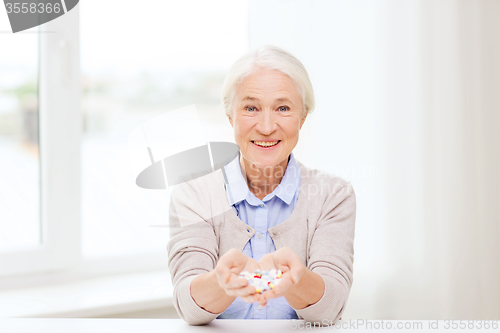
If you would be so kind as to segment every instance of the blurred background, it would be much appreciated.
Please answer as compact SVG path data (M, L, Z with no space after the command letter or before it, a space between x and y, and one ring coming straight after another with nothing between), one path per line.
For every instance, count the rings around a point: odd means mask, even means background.
M129 136L140 124L175 109L195 104L207 141L234 141L233 132L219 101L220 87L231 64L249 50L267 43L283 47L304 62L313 83L318 106L305 122L294 154L303 164L337 174L352 182L357 195L354 282L343 319L500 319L500 44L500 0L378 0L322 1L318 0L186 1L147 0L142 2L84 0L67 15L28 31L12 34L6 12L0 9L0 317L95 317L176 318L171 299L172 289L167 267L168 228L157 227L168 223L168 191L143 190L135 185L136 170L129 165L150 165L147 150L133 162L129 153Z

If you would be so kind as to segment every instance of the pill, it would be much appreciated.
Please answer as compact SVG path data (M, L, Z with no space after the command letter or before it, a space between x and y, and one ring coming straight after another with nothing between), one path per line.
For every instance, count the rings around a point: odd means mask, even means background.
M244 277L248 281L248 285L251 285L255 287L257 293L261 293L268 290L272 289L279 284L282 274L281 270L271 269L272 270L261 271L257 268L252 274L246 271L240 273L240 277Z

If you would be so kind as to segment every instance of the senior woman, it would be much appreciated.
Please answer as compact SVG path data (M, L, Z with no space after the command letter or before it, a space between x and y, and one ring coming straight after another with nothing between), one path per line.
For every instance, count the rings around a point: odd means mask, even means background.
M305 68L293 55L277 47L265 46L248 53L233 64L223 84L222 100L229 122L234 129L235 141L239 148L238 156L220 169L174 188L171 195L170 212L171 237L168 244L169 266L174 287L174 305L180 316L191 325L205 324L217 318L264 319L302 319L326 325L334 324L344 312L353 279L353 248L356 204L354 192L350 183L342 178L307 167L296 159L292 152L299 139L299 132L314 106L313 89ZM283 272L280 284L260 295L239 273L243 271L266 270L276 268Z

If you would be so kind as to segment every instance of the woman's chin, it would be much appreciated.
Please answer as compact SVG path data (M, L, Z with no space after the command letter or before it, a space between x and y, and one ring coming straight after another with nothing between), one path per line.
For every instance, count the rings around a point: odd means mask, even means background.
M253 165L259 169L263 169L270 168L274 167L280 164L282 161L277 158L275 157L277 156L260 156L257 154L253 156L252 156L250 160Z

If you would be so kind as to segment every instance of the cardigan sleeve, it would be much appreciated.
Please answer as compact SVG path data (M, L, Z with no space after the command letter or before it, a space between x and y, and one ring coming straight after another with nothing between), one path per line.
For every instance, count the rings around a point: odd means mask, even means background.
M328 195L325 202L311 242L307 268L323 277L325 287L323 296L319 301L302 309L295 309L299 318L311 322L316 322L326 326L333 324L341 317L346 305L353 279L353 261L354 251L353 247L355 228L356 204L355 194L351 184L348 182L334 193Z
M196 276L214 269L218 260L218 243L209 217L202 215L207 213L207 204L200 192L187 182L183 184L174 186L171 195L169 210L169 217L170 239L167 246L168 254L168 263L173 285L173 303L180 317L191 325L201 325L209 323L219 315L210 312L197 305L190 293L191 283Z

